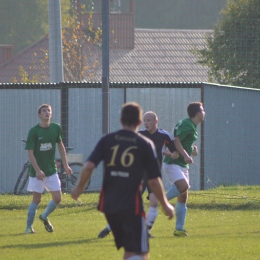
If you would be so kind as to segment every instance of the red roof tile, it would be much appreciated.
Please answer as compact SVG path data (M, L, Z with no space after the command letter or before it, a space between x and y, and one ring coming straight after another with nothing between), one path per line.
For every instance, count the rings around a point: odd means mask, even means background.
M110 49L110 82L202 82L207 81L207 69L196 63L197 59L190 51L192 48L204 46L205 42L205 35L213 32L209 30L178 30L148 29L135 29L135 45L134 49ZM41 61L45 58L49 43L47 35L45 37L31 45L8 61L0 65L0 82L3 83L13 82L14 76L19 80L19 67L22 66L31 78L34 74L38 74L40 82L49 82L49 66L48 61L44 63L45 67L41 66ZM97 61L97 66L86 73L85 80L94 82L102 80L102 55L100 47L92 46L91 55L88 56L91 64ZM64 66L64 73L69 80L73 80L68 74L67 68ZM90 72L94 75L89 76Z

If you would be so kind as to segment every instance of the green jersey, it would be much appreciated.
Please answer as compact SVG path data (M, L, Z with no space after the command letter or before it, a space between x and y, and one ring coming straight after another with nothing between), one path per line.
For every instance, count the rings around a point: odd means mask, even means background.
M35 158L40 169L44 172L45 176L49 176L55 174L57 171L57 169L55 161L55 157L56 143L60 143L62 140L62 135L61 126L55 123L51 123L49 127L44 128L39 125L37 125L31 128L28 134L25 150L33 150ZM36 177L36 171L31 164L30 171L30 177Z
M185 151L190 155L191 155L193 149L192 144L197 140L198 136L198 134L196 130L197 127L190 118L187 118L182 120L177 123L174 129L174 137L178 136ZM185 163L183 156L180 155L178 159L172 159L168 157L165 156L164 160L163 162L167 164L176 164L182 167L184 167L188 168L190 164Z

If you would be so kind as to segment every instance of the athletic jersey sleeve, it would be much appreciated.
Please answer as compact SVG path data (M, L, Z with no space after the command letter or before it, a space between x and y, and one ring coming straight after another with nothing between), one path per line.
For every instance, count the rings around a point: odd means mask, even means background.
M104 141L104 137L100 139L93 151L87 159L87 161L93 162L96 166L102 161L104 157L103 154Z
M171 134L170 133L165 131L165 144L166 146L170 151L171 152L177 151L175 147L175 145Z
M196 130L196 126L190 119L186 119L175 128L175 136L178 136L182 144L183 148L187 151L189 155L192 153L192 146L193 142L197 140L197 138L198 134Z
M175 134L175 136L178 136L179 137L181 142L189 135L192 130L191 126L187 124L185 125L180 125L177 130Z
M56 124L57 126L58 131L57 129L58 132L56 142L56 143L60 143L62 140L62 130L60 125L58 124Z
M25 149L26 150L34 150L35 146L36 131L35 133L34 128L31 128L29 131L27 138Z

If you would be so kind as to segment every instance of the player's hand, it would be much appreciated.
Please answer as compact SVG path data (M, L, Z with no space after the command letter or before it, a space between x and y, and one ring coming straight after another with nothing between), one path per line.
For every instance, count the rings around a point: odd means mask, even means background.
M65 167L66 174L72 174L73 172L69 165L66 166L68 167Z
M172 159L178 159L179 157L179 153L176 151L175 150L172 154L169 150L165 150L162 154L165 156L170 157Z
M171 153L169 150L165 150L165 151L161 153L165 156L166 156L170 157Z
M168 218L169 220L173 218L175 214L175 211L173 206L168 202L169 203L167 203L163 206L162 207L162 211L167 217L168 215Z
M184 159L185 163L188 163L189 164L194 162L192 157L188 156L185 156Z
M39 170L41 171L37 171L36 174L36 178L39 180L44 180L45 179L45 175L43 171Z
M193 156L197 156L198 154L198 150L197 146L193 145L192 157Z

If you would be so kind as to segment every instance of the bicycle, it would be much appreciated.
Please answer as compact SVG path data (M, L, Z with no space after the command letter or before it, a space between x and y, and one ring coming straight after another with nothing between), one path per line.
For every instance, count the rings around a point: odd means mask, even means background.
M78 161L73 161L68 163L72 170L73 174L67 175L63 166L62 160L59 158L55 158L57 168L57 172L60 180L61 182L61 189L63 193L70 192L72 188L76 185L82 166L83 168L83 163L82 163ZM21 172L19 175L14 188L14 194L17 195L28 193L26 189L29 177L29 170L31 163L28 157L26 161L24 164ZM66 152L67 156L72 155L73 157L73 154L69 154L67 153L75 148L71 147L65 147ZM85 193L87 191L90 185L91 179L85 189ZM26 142L23 138L21 141L26 143Z

